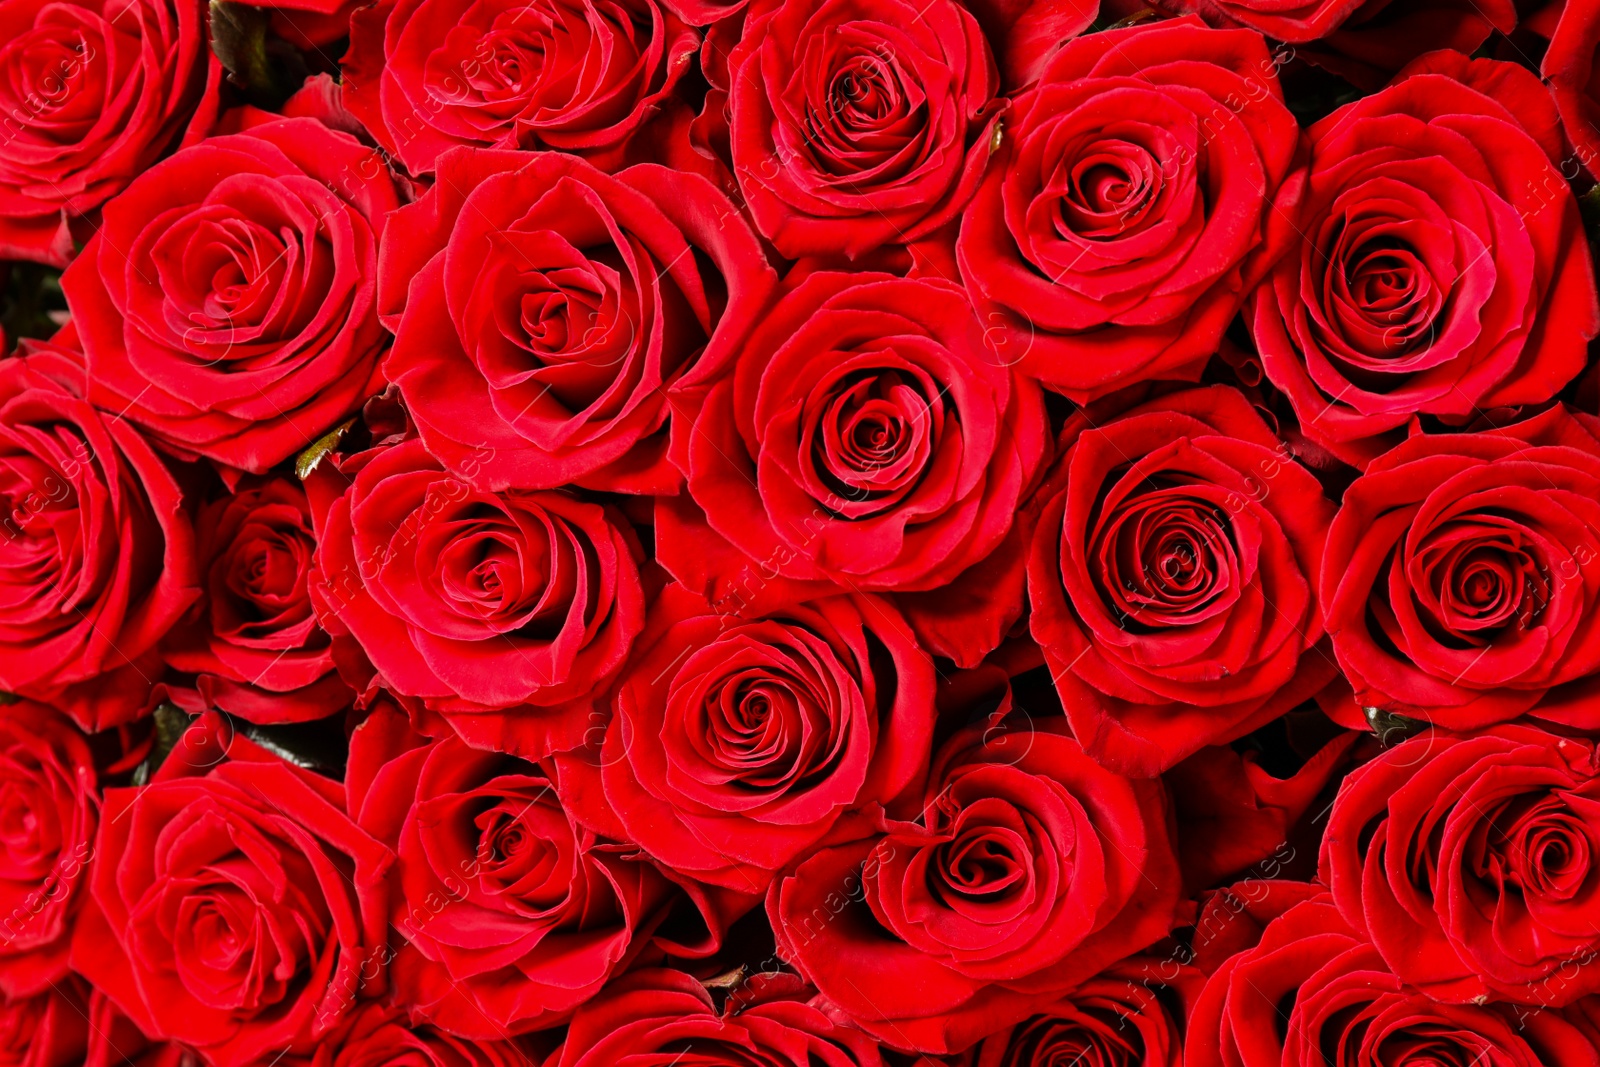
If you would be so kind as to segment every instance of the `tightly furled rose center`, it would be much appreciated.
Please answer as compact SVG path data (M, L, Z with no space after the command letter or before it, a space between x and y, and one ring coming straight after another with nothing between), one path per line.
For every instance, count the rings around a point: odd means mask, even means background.
M426 602L401 606L415 622L442 636L465 640L481 639L486 631L546 639L556 636L574 605L574 597L587 596L591 609L595 593L582 579L584 549L563 520L529 501L524 505L476 496L451 507L441 499L433 502L442 510L438 519L418 531L416 551L422 559L437 559L436 570L413 570L414 562L394 560L383 572L402 582L416 581L429 591Z
M1554 905L1573 900L1594 874L1591 864L1597 843L1593 839L1594 830L1574 811L1573 804L1589 807L1591 799L1564 791L1553 790L1544 794L1523 795L1511 799L1497 810L1485 813L1483 837L1466 842L1466 859L1474 876L1494 884L1500 892L1520 892L1529 907L1536 910L1543 904Z
M1455 284L1461 273L1473 265L1457 262L1466 251L1456 247L1457 236L1447 230L1448 219L1390 216L1364 202L1348 211L1331 214L1324 224L1322 252L1308 251L1320 269L1322 290L1317 301L1307 307L1316 334L1329 354L1358 385L1382 391L1388 373L1420 370L1443 361L1445 357L1433 351L1439 326L1454 318ZM1467 298L1477 293L1468 278Z
M240 825L207 799L169 827L171 845L158 859L161 876L134 908L135 945L155 937L171 947L160 951L144 944L146 959L169 958L177 981L199 1003L230 1014L254 1015L296 998L325 949L334 924L325 899L312 890L319 882L302 855L283 850L284 841L255 828Z
M1116 124L1088 134L1064 148L1047 180L1028 210L1029 231L1052 233L1062 241L1107 242L1139 230L1148 223L1159 222L1159 214L1174 195L1169 176L1182 180L1178 165L1167 156L1177 147L1173 138L1161 131Z
M1243 572L1227 513L1213 502L1197 496L1185 486L1158 489L1133 499L1103 519L1090 545L1089 556L1099 562L1091 573L1109 610L1134 627L1158 627L1195 624L1226 610L1238 600Z
M924 369L898 361L882 368L869 365L876 354L870 352L848 362L832 382L825 381L805 400L800 457L805 488L828 509L843 518L861 518L893 508L917 488L942 446L947 420L958 434L956 411L946 409L944 392ZM888 351L880 356L887 362L895 357Z
M140 236L135 253L154 266L159 286L159 307L144 290L130 309L143 331L179 346L178 354L206 367L225 362L243 372L305 357L306 338L281 350L279 343L298 338L324 311L324 301L338 298L358 282L348 261L354 249L350 236L327 216L344 212L320 186L286 187L284 180L258 175L233 175L220 182L205 200L164 227L151 226Z
M483 260L446 268L464 283L460 330L471 359L500 399L497 409L510 423L554 442L582 417L586 419L618 418L640 403L638 394L672 378L704 348L708 337L670 267L611 214L591 191L572 180L559 179L552 190L504 232L489 235L491 250ZM574 414L541 428L535 414L547 395Z
M1102 1007L1083 1007L1067 1017L1051 1015L1039 1016L1016 1028L1002 1054L993 1060L984 1057L980 1067L1136 1067L1146 1062L1146 1045L1141 1028L1127 1017L1128 1006L1107 1004Z
M687 796L721 809L733 803L735 810L803 795L806 791L829 781L843 765L853 772L854 781L835 781L831 787L854 791L866 770L863 741L859 734L866 711L865 697L825 640L799 625L765 621L736 626L721 638L690 654L669 684L662 740L674 758L667 763L667 781Z
M1404 574L1411 587L1413 599L1429 627L1457 647L1482 647L1490 644L1506 629L1533 630L1550 602L1552 590L1549 564L1532 531L1488 513L1464 516L1427 533L1405 559Z
M1023 160L1041 172L1041 185L1023 202L1020 191L1007 201L1007 213L1017 217L1016 231L1025 238L1031 269L1063 285L1076 271L1128 270L1150 256L1170 254L1173 241L1191 245L1200 229L1184 216L1205 202L1197 187L1194 116L1174 107L1162 93L1122 93L1117 106L1142 117L1102 125L1095 117L1063 115L1059 122L1035 132L1021 148ZM1150 125L1146 114L1171 118L1174 128ZM1093 294L1092 282L1077 281L1086 296Z
M580 411L597 404L617 388L640 337L638 322L652 323L664 304L668 314L685 314L684 309L671 303L670 294L643 293L635 275L641 250L629 249L626 256L609 246L575 248L567 236L556 232L505 235L508 255L495 257L485 279L483 326L494 329L498 338L476 348L477 364L487 380L497 389L514 389L529 383L539 385L569 408ZM665 370L673 371L684 351L675 349ZM675 320L663 325L668 337L682 330ZM521 319L509 322L513 309ZM603 407L614 412L616 400Z
M224 555L214 566L212 581L213 597L211 605L215 628L247 646L269 638L283 629L310 621L311 609L306 593L306 580L315 546L301 514L287 507L264 508L240 529ZM218 577L227 595L218 597Z
M7 119L29 125L37 124L65 144L80 140L101 116L107 75L106 38L115 28L86 10L68 8L53 17L47 14L33 29L20 35L0 49L0 97ZM114 72L125 77L129 52L118 51L124 68Z
M1083 923L1078 936L1088 933L1094 906L1085 898L1098 886L1102 869L1094 850L1080 851L1078 834L1088 829L1085 809L1065 790L1051 788L1009 766L970 767L925 809L927 838L907 856L908 840L891 837L878 843L863 872L866 898L880 922L908 943L975 967L1005 958L1072 916ZM903 892L928 895L926 904L900 897Z
M981 922L987 916L994 919L991 909L1003 903L1005 898L1025 893L1033 885L1033 846L1030 840L1038 825L1015 809L999 803L980 804L957 813L948 831L952 839L939 847L930 869L930 888L945 906Z
M424 66L423 84L430 96L442 104L472 104L484 114L480 122L487 128L492 117L504 122L513 118L536 92L545 66L546 42L537 35L532 25L521 25L531 8L523 7L495 13L490 22L490 29L481 33L468 26L457 26L448 33L441 48L429 57ZM547 22L547 29L567 29Z
M927 93L900 65L892 44L881 36L881 28L860 23L838 26L835 33L810 35L790 87L804 98L804 122L778 130L778 146L802 153L820 175L853 193L905 175L923 162L927 151Z
M81 140L103 116L106 84L121 85L139 56L140 43L137 34L119 34L116 21L107 21L88 8L45 8L35 25L0 47L0 103L8 120L8 133L25 132L33 136L13 148L0 163L0 173L26 158L26 149L56 139L58 148Z
M419 816L439 815L443 833L425 838L424 847L439 854L435 861L441 877L449 884L451 859L460 871L470 872L482 894L502 898L515 910L537 915L562 905L570 896L579 863L577 843L570 824L549 786L538 778L509 775L494 779L468 797L445 797L419 805ZM458 842L475 841L476 845L471 858L445 855Z

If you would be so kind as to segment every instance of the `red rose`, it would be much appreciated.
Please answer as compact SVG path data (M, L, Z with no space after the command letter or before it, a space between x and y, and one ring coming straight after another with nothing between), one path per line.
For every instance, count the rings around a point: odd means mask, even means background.
M510 148L541 148L575 152L609 170L620 162L630 138L671 101L674 87L690 66L700 36L654 0L535 0L531 5L504 0L485 0L465 6L432 0L384 0L357 13L352 22L350 49L344 58L344 101L386 150L415 174L432 173L441 152L458 145Z
M656 602L646 634L615 695L613 715L600 756L604 795L579 789L574 796L589 819L620 819L620 831L670 869L741 893L763 894L775 871L807 853L839 824L860 811L910 798L912 813L919 802L933 735L934 666L898 612L883 600L861 595L825 599L751 620L712 613L704 601L674 585Z
M1334 805L1323 844L1321 873L1347 923L1366 933L1395 975L1436 999L1461 1003L1487 998L1562 1007L1600 988L1593 961L1600 958L1600 767L1594 743L1555 736L1535 727L1510 724L1473 737L1430 731L1396 746L1347 778Z
M273 120L236 134L206 139L148 170L105 209L103 227L61 279L88 355L91 400L137 423L178 456L204 456L242 470L261 472L299 451L383 387L377 364L386 336L376 317L377 225L399 202L393 182L371 149L311 118Z
M1419 413L1462 422L1482 410L1545 402L1584 368L1587 340L1600 332L1594 273L1577 206L1564 178L1521 117L1527 101L1543 99L1532 75L1504 63L1466 72L1473 84L1437 73L1420 73L1340 109L1310 129L1310 165L1284 185L1274 219L1303 235L1252 297L1248 316L1266 373L1287 394L1306 436L1345 461L1363 467L1404 436L1404 429Z
M165 154L179 137L198 138L214 118L220 65L208 50L204 5L190 0L70 0L6 0L0 6L0 214L0 257L32 260L64 267L74 255L74 224L81 239L95 228L83 220Z
M249 481L236 492L201 506L196 520L199 557L207 594L202 614L169 637L165 660L179 670L197 674L202 702L252 722L297 722L325 717L349 707L353 694L335 672L329 637L316 623L307 587L315 545L310 512L304 491L297 482L281 479Z
M90 1035L90 1021L86 1013L89 993L84 983L76 976L68 976L34 996L12 997L0 994L0 1063L10 1067L76 1067L83 1063Z
M1242 1063L1267 1067L1323 1067L1330 1062L1349 1067L1433 1063L1472 1064L1478 1067L1575 1067L1593 1063L1599 1051L1579 1025L1555 1013L1507 1007L1440 1004L1409 987L1387 970L1377 952L1352 932L1325 896L1299 903L1268 924L1257 943L1226 960L1209 979L1190 1017L1184 1057L1189 1067L1220 1067Z
M33 354L0 362L0 524L7 546L0 560L0 688L64 708L87 730L125 722L140 713L160 666L155 646L198 596L193 535L174 476L133 426L94 409L83 397L83 358L70 350L71 328L53 344L34 347Z
M1573 162L1579 163L1593 175L1600 172L1600 96L1595 85L1597 51L1600 47L1600 4L1590 0L1563 0L1552 4L1560 17L1549 34L1549 45L1544 54L1540 68L1557 105L1564 130L1574 149ZM1576 170L1564 161L1563 175L1569 178L1577 177Z
M970 666L995 646L1021 612L1022 537L1010 534L1042 468L1047 430L1039 389L994 362L965 294L949 283L865 273L818 272L803 279L776 305L746 344L732 374L712 388L685 443L689 495L658 499L657 552L673 575L717 604L741 610L791 594L812 598L839 589L894 591L926 648ZM940 593L918 599L903 594L937 589Z
M987 1036L960 1056L947 1058L952 1067L1182 1067L1183 1031L1189 1005L1204 979L1197 971L1173 958L1135 956L1116 964L1024 1021Z
M1274 193L1291 168L1300 130L1282 101L1275 62L1257 33L1209 30L1193 19L1093 34L1068 43L1049 60L1037 85L1017 99L1007 119L1000 156L964 213L957 250L962 277L979 309L994 356L1082 403L1134 382L1154 378L1196 378L1271 257L1262 247Z
M387 687L403 696L420 698L474 744L537 758L578 744L587 726L590 699L621 665L644 620L644 597L638 569L643 554L636 537L618 511L562 491L480 492L441 470L419 441L413 440L362 455L347 489L321 509L312 588L326 627L352 635Z
M1014 731L997 722L957 734L933 763L926 806L916 823L889 823L886 833L854 843L818 850L773 885L766 905L781 957L793 964L839 1012L891 1046L940 1053L965 1048L980 1037L1021 1021L1107 966L1165 935L1172 926L1180 879L1171 838L1171 810L1159 780L1127 780L1096 765L1057 720Z
M18 998L31 996L65 978L71 934L92 849L99 807L94 766L85 739L57 712L30 702L16 702L0 711L0 862L0 994Z
M400 1063L410 1067L534 1067L540 1060L534 1049L517 1040L509 1039L474 1041L459 1038L427 1025L409 1026L395 1009L370 1004L355 1013L341 1031L320 1044L313 1056L301 1061L309 1067L387 1067Z
M787 258L843 253L853 258L885 244L907 244L928 236L957 216L979 182L996 144L998 72L974 14L953 0L873 0L758 0L744 11L745 31L728 58L732 161L741 193L758 228Z
M460 150L441 159L438 182L420 201L397 212L385 231L379 288L383 307L398 336L384 369L402 390L427 446L449 469L484 487L543 488L574 482L602 490L671 492L681 479L666 461L667 441L688 430L673 413L730 364L774 283L754 234L725 197L701 177L643 164L611 177L569 155Z
M1043 649L1072 728L1092 756L1128 774L1156 774L1205 746L1233 740L1315 695L1336 673L1325 648L1314 595L1332 506L1311 474L1297 464L1247 401L1234 390L1215 387L1164 396L1097 428L1082 415L1070 423L1064 438L1070 445L1057 478L1065 483L1043 509L1029 561L1030 628Z
M181 1041L219 1067L232 1067L286 1051L307 1052L348 1014L359 997L383 992L387 903L384 875L394 857L346 816L340 786L287 763L230 732L214 712L190 728L151 783L143 788L108 789L90 877L90 894L76 929L71 963L153 1038Z
M1428 435L1410 439L1375 462L1349 487L1329 533L1320 586L1324 617L1340 666L1354 690L1355 701L1329 710L1350 726L1363 726L1357 707L1374 707L1459 730L1512 719L1540 702L1551 689L1600 669L1600 443L1590 433L1570 432L1558 444L1517 439L1542 422L1499 433ZM1580 724L1594 721L1594 713L1581 711Z
M815 1006L786 999L770 1000L734 1013L718 1014L705 988L690 976L674 971L644 969L614 983L601 998L582 1009L573 1020L562 1048L545 1061L544 1067L611 1067L615 1064L726 1063L750 1067L881 1067L883 1061L875 1044L863 1034L837 1022Z
M470 750L456 737L421 744L396 713L379 713L355 731L348 788L361 824L396 850L391 918L401 940L392 962L397 1000L416 1017L457 1035L483 1040L557 1025L652 945L690 953L701 949L652 937L682 899L672 881L633 846L608 841L570 815L570 786L555 770L502 754Z

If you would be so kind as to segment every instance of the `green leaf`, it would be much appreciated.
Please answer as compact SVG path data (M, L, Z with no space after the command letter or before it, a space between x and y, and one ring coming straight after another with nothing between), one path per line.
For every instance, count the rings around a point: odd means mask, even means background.
M234 83L239 86L252 104L267 110L277 110L304 80L307 73L303 57L288 43L270 34L270 11L230 0L211 0L209 7L211 28L212 49Z
M1364 715L1382 747L1388 748L1405 740L1427 727L1427 723L1396 714L1387 710L1371 706L1363 708Z
M298 456L295 463L295 471L298 478L304 480L314 471L324 457L336 448L344 435L356 422L352 417L315 441Z

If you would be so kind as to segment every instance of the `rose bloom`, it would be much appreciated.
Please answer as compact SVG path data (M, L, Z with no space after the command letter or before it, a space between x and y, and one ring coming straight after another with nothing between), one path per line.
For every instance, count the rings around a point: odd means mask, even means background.
M0 189L0 257L33 260L64 268L73 256L75 241L93 232L92 213L165 154L180 137L188 141L200 137L215 117L220 64L208 49L205 6L192 0L96 0L62 3L51 0L5 0L0 3Z
M1057 719L1013 726L999 720L956 734L934 762L922 815L914 822L889 822L882 834L815 851L774 883L766 904L780 955L816 986L831 1008L895 1048L940 1053L966 1048L983 1036L1022 1021L1108 966L1159 939L1171 930L1181 880L1174 855L1168 797L1158 779L1124 779L1093 762Z
M359 822L394 849L391 921L399 936L393 967L397 1002L408 1007L412 1016L456 1035L483 1040L555 1026L647 950L702 955L721 930L698 924L711 938L684 945L657 931L679 906L693 910L670 876L631 845L607 839L576 818L569 782L549 764L533 764L499 753L473 751L453 736L429 744L412 734L400 714L380 711L358 728L352 742L347 788Z
M1273 218L1303 235L1252 297L1247 316L1266 374L1288 397L1306 437L1347 462L1363 467L1398 441L1418 414L1463 422L1481 410L1545 402L1583 369L1587 340L1600 331L1594 273L1575 198L1536 132L1549 103L1533 75L1509 64L1440 56L1381 92L1345 106L1310 128L1310 165L1283 186Z
M128 722L142 712L160 666L156 645L199 595L193 534L175 477L135 427L94 408L83 397L84 368L70 327L52 343L26 346L27 356L0 361L0 533L0 689L40 700L69 712L86 730Z
M611 176L571 156L547 153L457 150L439 161L439 180L419 201L396 212L385 231L379 281L382 309L398 337L384 369L401 390L428 448L448 469L485 488L548 488L572 482L603 490L645 493L672 492L682 480L667 460L667 443L689 429L677 414L734 360L740 341L763 310L775 280L754 234L731 203L706 180L650 163Z
M1018 98L1007 116L1001 152L963 216L957 251L961 273L986 327L986 340L998 358L1081 403L1152 377L1196 379L1247 295L1285 242L1282 234L1266 249L1274 193L1291 168L1300 130L1282 101L1275 64L1257 33L1207 29L1194 18L1092 34L1068 43L1048 61L1036 86Z
M1326 895L1299 902L1268 923L1257 940L1223 961L1210 977L1190 1016L1185 1051L1187 1067L1214 1067L1244 1063L1269 1067L1377 1067L1381 1065L1451 1063L1491 1067L1574 1067L1595 1062L1599 1032L1589 1019L1504 1005L1455 1005L1436 1002L1391 974L1378 953L1346 924Z
M310 118L286 118L197 143L147 171L105 209L103 227L61 279L87 354L91 400L139 425L177 456L204 456L228 467L261 473L317 439L383 386L377 365L386 337L376 315L377 225L399 202L393 182L370 148Z
M614 711L599 758L604 790L578 789L573 794L586 820L615 818L626 836L668 868L740 892L762 894L775 873L865 807L919 805L932 743L934 667L898 611L880 599L863 595L833 597L748 620L713 613L702 599L672 585L653 607L650 625L612 700Z
M1347 726L1362 726L1357 707L1373 707L1457 729L1469 729L1514 718L1600 667L1600 429L1593 417L1560 414L1559 423L1546 419L1494 433L1426 435L1410 439L1375 462L1350 486L1330 530L1323 562L1321 602L1335 653L1355 696L1328 709ZM1595 719L1578 701L1569 711L1580 726ZM1554 709L1540 713L1562 721L1569 713Z
M1021 614L1023 542L1017 516L1042 472L1048 433L1040 390L994 360L966 295L948 282L897 278L883 274L821 271L794 283L746 344L732 374L715 384L699 411L686 444L688 495L657 499L657 548L661 561L682 583L739 612L781 599L806 599L838 590L892 591L926 648L968 667L994 648ZM941 590L920 599L905 593Z
M981 178L996 143L998 71L978 21L964 5L951 0L874 0L870 3L835 0L758 0L744 10L744 32L727 59L732 162L741 194L758 229L788 258L841 253L854 258L886 244L907 244L926 237L956 217Z
M71 935L91 854L99 808L94 765L85 739L61 714L41 705L21 700L0 710L0 993L17 998L30 996L65 978Z
M883 1067L876 1043L860 1032L837 1021L814 1005L776 996L738 1011L718 1012L704 986L689 975L669 970L641 970L617 981L603 995L580 1010L573 1020L562 1047L546 1061L544 1067L611 1067L615 1064L724 1063L750 1067Z
M1162 396L1096 428L1082 415L1066 429L1067 453L1050 486L1029 559L1030 629L1044 652L1069 720L1090 755L1127 774L1156 774L1207 745L1230 741L1272 720L1322 689L1336 672L1325 647L1314 594L1333 507L1310 472L1300 467L1240 393L1222 386Z
M234 1067L285 1052L308 1052L353 1009L358 999L383 992L387 900L384 875L394 856L346 816L344 792L338 784L292 765L238 736L213 711L190 728L147 787L107 790L85 905L75 933L71 963L152 1038L182 1042L219 1067Z
M201 705L215 707L252 722L293 722L323 718L349 707L353 694L335 672L329 636L316 624L307 586L315 545L310 510L304 491L297 482L279 478L246 481L236 492L202 505L196 517L197 548L206 592L199 615L174 631L163 650L168 665L196 675Z
M344 102L389 153L414 174L432 173L442 152L458 145L562 150L576 153L609 170L620 164L629 142L652 117L671 104L675 85L690 67L700 36L654 0L531 0L482 0L465 6L432 0L384 0L357 12L352 21L350 48L342 61Z
M353 1014L340 1030L319 1044L314 1054L306 1057L284 1057L284 1067L533 1067L541 1061L535 1046L516 1039L474 1041L456 1037L429 1025L408 1026L399 1010L369 1003Z
M1114 965L1065 996L1042 1007L1027 1020L989 1035L959 1056L946 1057L938 1062L954 1067L1183 1067L1183 1034L1188 1008L1203 982L1202 974L1179 961L1175 953L1171 958L1135 956ZM925 1058L916 1067L935 1067L934 1061Z
M480 492L442 470L417 439L367 452L340 477L328 471L314 498L318 544L310 583L323 625L334 634L352 636L385 685L399 695L420 699L472 743L536 758L577 745L588 726L593 696L620 667L644 621L644 597L638 570L643 552L628 522L613 508L561 491Z
M1507 723L1476 736L1430 731L1395 746L1344 779L1322 845L1321 875L1347 923L1367 935L1394 974L1436 999L1462 1003L1486 998L1560 1007L1600 988L1594 962L1600 952L1600 769L1594 743L1556 736L1534 726Z

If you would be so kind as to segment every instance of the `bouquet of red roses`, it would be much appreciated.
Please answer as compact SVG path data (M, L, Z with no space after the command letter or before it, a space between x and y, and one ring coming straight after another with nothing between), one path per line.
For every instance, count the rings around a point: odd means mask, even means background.
M1600 357L1600 0L848 0L0 0L0 1066L119 1067L1571 1067L1600 1066Z

